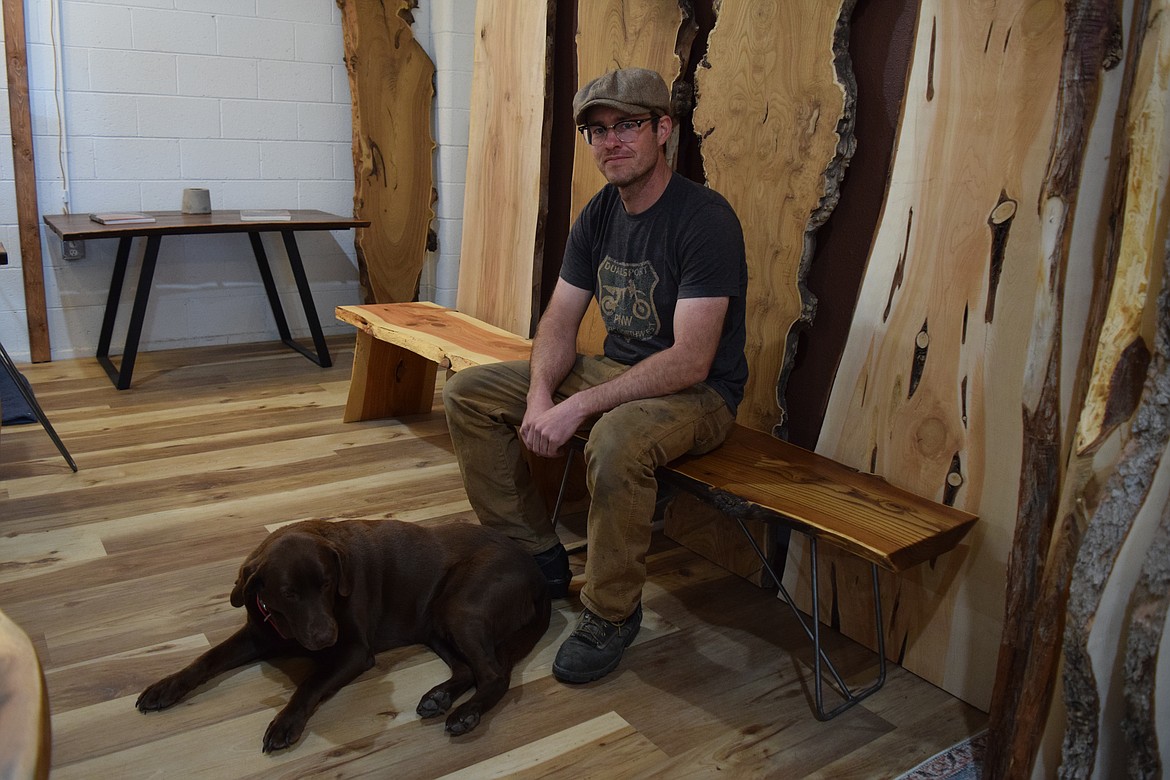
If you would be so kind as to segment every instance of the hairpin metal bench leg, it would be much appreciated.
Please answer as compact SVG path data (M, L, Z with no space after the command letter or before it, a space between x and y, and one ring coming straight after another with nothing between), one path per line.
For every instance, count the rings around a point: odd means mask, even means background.
M871 564L871 573L874 597L875 615L875 627L879 665L878 677L874 683L860 691L852 691L843 681L822 649L820 639L820 627L817 552L817 540L810 536L811 566L812 610L814 652L815 702L818 719L829 720L877 691L884 683L886 676L886 661L878 576L876 564ZM845 701L832 710L826 713L823 705L823 679L821 671L822 659L831 671L838 685L839 691Z
M875 609L875 626L878 646L879 672L875 682L863 690L855 692L851 690L826 654L821 644L818 590L817 539L810 535L812 604L811 628L784 586L782 580L773 570L767 557L759 547L742 520L737 520L740 528L766 570L778 587L778 597L784 599L814 646L814 695L815 713L819 720L829 720L879 690L884 684L886 676L886 663L877 565L871 563L871 570ZM841 705L826 713L823 704L823 667L832 676L838 691L845 700Z

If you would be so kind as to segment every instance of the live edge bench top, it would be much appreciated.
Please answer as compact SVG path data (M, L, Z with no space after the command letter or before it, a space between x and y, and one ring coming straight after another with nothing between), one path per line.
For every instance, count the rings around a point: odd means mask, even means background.
M897 487L872 474L861 473L828 458L759 431L736 425L724 444L712 452L701 456L685 456L671 463L668 470L696 484L697 491L707 490L715 504L732 516L766 518L773 513L783 515L794 529L825 540L888 570L902 571L953 549L978 518L974 515L934 502Z
M458 312L429 302L341 306L336 308L336 319L356 326L363 332L382 342L393 344L415 353L443 367L457 371L472 365L515 359L528 359L531 350L530 341L514 334Z
M792 528L842 548L863 559L892 571L902 571L953 549L977 519L974 515L931 501L894 486L876 475L860 473L825 457L759 431L736 425L728 440L713 452L699 456L686 456L671 463L666 470L733 516L783 521ZM465 315L429 302L337 307L336 318L357 326L373 342L393 345L451 370L502 360L528 358L530 341ZM356 359L351 394L366 381Z

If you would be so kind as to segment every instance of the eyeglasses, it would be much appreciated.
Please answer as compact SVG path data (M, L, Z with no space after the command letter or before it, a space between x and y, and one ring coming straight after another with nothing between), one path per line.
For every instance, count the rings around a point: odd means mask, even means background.
M620 142L627 143L634 141L640 128L644 123L652 121L656 118L652 116L638 119L625 119L608 126L600 124L581 125L577 128L588 144L593 145L604 141L610 130L614 131L617 138Z

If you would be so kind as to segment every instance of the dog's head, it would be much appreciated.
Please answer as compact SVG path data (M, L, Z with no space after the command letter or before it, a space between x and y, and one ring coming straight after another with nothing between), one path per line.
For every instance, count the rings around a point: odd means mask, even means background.
M334 614L336 599L349 595L351 587L345 553L341 548L320 535L290 527L276 532L257 548L243 563L230 597L233 607L245 606L284 638L294 640L309 650L320 650L335 644L338 637L338 627Z

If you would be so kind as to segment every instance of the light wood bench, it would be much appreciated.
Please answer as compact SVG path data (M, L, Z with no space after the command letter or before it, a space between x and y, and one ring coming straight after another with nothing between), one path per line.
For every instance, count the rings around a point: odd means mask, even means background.
M661 471L661 477L704 498L735 519L812 642L814 653L814 703L818 718L829 719L880 689L886 677L878 567L897 573L930 560L954 548L977 520L974 515L931 501L765 433L737 425L725 443L709 454L680 458ZM455 371L477 364L529 357L531 341L430 302L337 307L337 318L359 328L346 422L430 411L434 399L436 371L440 366ZM822 540L871 564L879 663L877 680L855 691L846 684L822 648L818 598L817 544ZM764 553L743 524L749 518L778 523L809 537L811 550L812 616L806 621ZM822 667L829 671L844 702L828 712L823 705Z

